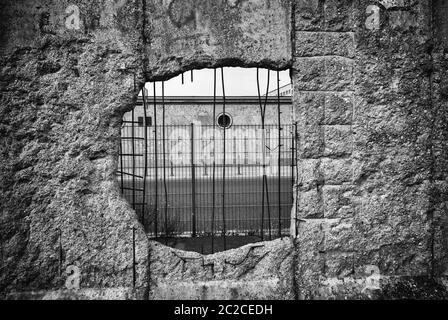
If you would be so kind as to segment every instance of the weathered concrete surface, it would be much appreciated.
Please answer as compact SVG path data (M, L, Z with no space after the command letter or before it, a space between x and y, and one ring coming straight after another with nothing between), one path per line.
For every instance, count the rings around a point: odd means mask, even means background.
M287 299L294 299L293 273L294 249L290 238L285 238L272 241L246 245L240 248L205 256L194 252L187 252L167 247L155 242L152 247L150 260L151 290L150 296L155 299Z
M0 100L0 189L1 297L60 298L223 298L347 298L404 297L400 288L413 288L406 297L444 297L443 289L434 282L447 276L448 229L447 216L448 157L446 4L442 1L384 0L378 2L341 0L152 1L148 0L97 1L13 0L0 2ZM248 246L211 256L182 252L148 241L130 206L121 198L114 178L122 115L133 108L137 94L144 81L162 79L192 68L224 66L257 66L293 69L294 101L299 129L298 172L292 230L295 240L277 240L252 249ZM82 274L79 293L61 291L67 278L65 270L68 265L79 265ZM133 291L133 226L135 230L136 277ZM380 274L384 284L371 285L372 273Z
M114 178L122 115L134 106L138 90L146 80L178 73L187 68L229 64L266 65L285 68L290 61L290 35L289 3L285 1L180 2L176 1L105 0L93 2L85 0L61 1L24 1L2 1L0 5L1 55L0 154L1 258L0 292L2 296L21 296L20 292L28 292L30 297L38 298L37 290L56 290L63 287L67 278L66 267L74 264L81 269L81 289L98 289L97 294L133 286L133 228L135 228L136 285L140 298L147 297L149 265L148 255L151 248L134 213L120 195ZM205 36L206 44L197 42ZM169 271L170 265L162 262Z
M293 229L298 235L296 240L298 263L296 272L299 296L303 298L369 298L365 291L367 274L365 269L374 266L384 279L393 278L395 282L409 283L409 277L423 277L442 276L446 269L446 226L446 200L434 198L435 189L446 184L446 171L435 172L435 164L446 159L446 128L437 133L435 125L446 111L433 103L433 37L430 1L380 1L378 24L371 20L370 1L296 1L296 45L294 65L295 104L300 133L299 168L295 217L301 218ZM386 290L387 281L380 287ZM434 207L437 203L438 209L437 216ZM421 292L431 290L425 287Z
M120 287L133 285L133 237L132 228L136 227L136 287L146 286L148 241L129 205L121 199L114 178L122 113L131 108L135 99L134 76L141 81L141 61L136 44L141 43L141 21L134 17L142 15L139 1L129 2L107 16L102 10L108 6L107 1L95 3L88 1L2 1L1 18L2 37L0 127L1 143L0 180L1 232L1 257L0 292L23 291L63 287L67 277L65 270L68 265L77 265L81 270L81 287ZM79 29L67 29L64 19L66 8L75 3L79 7L81 20Z
M11 300L139 300L143 299L148 295L145 292L146 288L136 289L128 287L115 287L105 288L97 287L95 288L82 288L78 290L71 290L65 289L17 292L10 293L6 295L6 299Z
M165 1L147 0L146 21L143 34L151 41L145 41L145 49L148 75L152 78L164 77L197 67L201 68L220 66L258 66L271 67L276 69L290 67L291 57L291 21L290 2L286 0L263 1L259 0L224 0L220 1L198 0L179 0Z

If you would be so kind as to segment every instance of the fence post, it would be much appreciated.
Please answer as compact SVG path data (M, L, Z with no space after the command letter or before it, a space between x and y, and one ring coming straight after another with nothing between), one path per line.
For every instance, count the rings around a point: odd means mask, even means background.
M195 124L191 123L191 133L190 137L191 143L191 167L192 173L191 171L192 193L192 237L196 237L196 187L195 170L194 141L194 125Z

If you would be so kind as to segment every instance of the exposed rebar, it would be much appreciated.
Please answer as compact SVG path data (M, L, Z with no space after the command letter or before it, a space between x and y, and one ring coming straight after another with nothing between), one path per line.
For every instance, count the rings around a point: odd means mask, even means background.
M278 128L278 192L277 190L278 196L278 237L281 237L281 129L281 121L280 98L280 84L279 71L277 71L277 108L278 124L277 122Z
M225 210L225 177L226 155L226 131L227 129L224 125L223 130L223 166L222 173L223 171L222 184L222 202L223 234L223 245L225 251L226 249L226 231ZM226 105L225 98L224 75L224 72L222 66L221 68L221 78L222 86L223 108L223 115L225 115L225 109Z
M155 238L159 237L158 236L158 158L157 137L157 113L156 92L156 82L154 82L153 85L154 90L153 94L154 100L154 109L153 113L154 119L154 147L155 169L155 203L154 208L155 234Z
M165 206L164 210L165 222L165 239L167 242L168 230L168 194L166 180L166 149L165 145L166 141L165 132L165 103L164 99L165 95L164 90L164 81L162 81L162 130L163 130L162 134L162 138L163 166L163 182L164 186Z
M216 163L215 158L216 160L215 154L216 156L216 141L215 137L216 123L216 69L214 69L213 92L213 159L212 188L212 205L211 238L211 253L214 253L214 234L215 212L215 185Z
M143 113L144 117L143 122L144 129L143 127L144 133L144 167L142 193L142 203L141 208L142 212L141 221L146 231L145 222L145 215L146 209L145 205L146 199L146 182L148 166L147 160L148 156L148 143L147 128L148 130L147 121L147 116L146 93L146 89L144 86L142 90L143 104Z

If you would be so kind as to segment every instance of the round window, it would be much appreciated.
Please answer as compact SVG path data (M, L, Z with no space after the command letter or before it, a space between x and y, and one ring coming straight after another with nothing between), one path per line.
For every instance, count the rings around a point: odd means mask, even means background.
M233 122L231 115L227 113L220 113L217 118L217 122L218 126L224 129L230 128Z

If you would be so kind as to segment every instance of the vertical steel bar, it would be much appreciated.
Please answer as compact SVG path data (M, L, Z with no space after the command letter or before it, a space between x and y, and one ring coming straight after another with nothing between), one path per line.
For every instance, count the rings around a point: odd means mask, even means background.
M225 185L226 179L225 181L226 151L226 127L224 127L223 130L223 166L222 170L223 174L222 181L222 202L223 234L223 245L225 251L226 249L226 231L225 210ZM224 72L222 66L221 68L221 78L222 86L223 108L223 115L225 115L225 109L226 105L225 96L224 75Z
M261 114L262 136L261 146L262 150L262 168L263 172L262 201L262 208L261 231L261 239L264 240L264 198L265 190L268 194L268 187L266 173L266 158L265 151L266 147L265 126L265 116L267 100L269 88L270 76L270 69L267 70L267 85L265 95L265 99L264 106L262 106L261 101L260 89L259 80L259 68L257 68L257 82L258 98L260 106ZM271 232L270 211L270 207L268 197L267 198L268 220L269 225L268 226L270 238L271 238Z
M297 135L298 134L297 129L297 122L294 123L292 138L292 145L291 150L292 148L291 173L291 180L292 190L294 190L295 177L294 174L294 164L297 160L295 156L296 151ZM296 199L295 218L295 222L294 220L295 228L295 237L297 238L298 234L297 225L297 212L298 208L297 193L297 188L296 190ZM292 193L292 203L294 203L294 196Z
M271 233L271 218L270 205L269 198L268 181L266 173L266 147L267 149L266 140L266 133L265 122L266 108L268 96L270 80L270 71L268 68L267 73L267 85L265 94L265 98L263 116L263 120L262 124L263 128L264 141L263 146L263 174L265 178L265 183L266 199L268 218L268 228L269 240L273 239L272 238Z
M269 200L268 183L267 177L265 178L266 182L266 199L268 211L268 224L269 240L273 239L272 238L271 229L271 218Z
M122 143L123 145L123 139L120 139L120 146L119 150L120 158L120 170L121 188L121 193L124 194L124 178L123 161L123 148ZM121 129L121 135L123 135L123 129Z
M157 137L157 113L156 92L156 82L153 83L153 87L154 93L153 91L154 103L154 109L153 113L154 119L154 147L155 169L155 205L154 209L155 219L155 236L157 239L158 235L158 158Z
M214 70L214 79L213 84L214 82L213 101L213 159L212 186L212 205L211 238L211 252L213 255L214 251L214 233L215 213L215 192L216 192L215 188L216 160L216 156L215 158L216 152L216 139L215 135L216 125L216 67Z
M132 116L131 123L131 137L132 167L132 206L135 211L136 206L135 205L136 201L135 196L136 198L135 191L135 173L136 175L135 168L136 164L135 163L135 137L134 118L134 109L132 109L131 116Z
M278 192L278 237L281 237L281 120L280 99L280 86L279 71L277 71L277 101L278 131Z
M192 211L191 215L192 223L192 237L196 237L196 188L195 167L195 158L194 151L195 153L194 144L194 125L195 124L191 123L190 139L191 143L191 149L190 147L191 153L191 186L192 190L191 191Z
M162 81L162 127L163 131L162 135L163 135L162 139L163 164L163 182L164 186L165 206L164 210L165 222L165 238L167 237L168 225L168 195L166 179L166 149L165 145L166 141L165 130L166 132L165 125L165 110L164 89L164 81Z
M145 207L146 201L146 184L148 165L148 134L147 129L148 131L147 120L147 114L146 93L146 89L144 86L142 90L143 104L143 114L144 120L143 118L144 142L144 162L143 183L142 190L143 196L142 194L141 209L142 214L141 221L146 231L145 221L146 205Z
M262 130L264 129L264 114L262 105L261 100L260 88L259 77L259 68L257 68L256 72L257 88L258 96L260 111L261 116ZM261 239L263 242L264 238L264 183L265 177L263 173L262 182L262 204L261 211L262 209L261 216ZM263 137L261 143L262 144L262 148L264 148L263 141ZM262 132L263 136L262 137L265 135Z

